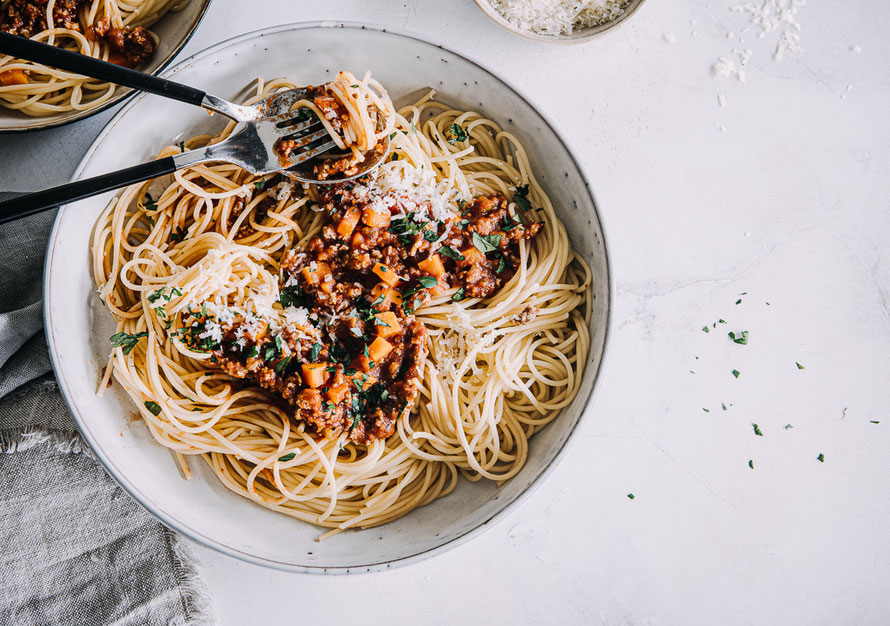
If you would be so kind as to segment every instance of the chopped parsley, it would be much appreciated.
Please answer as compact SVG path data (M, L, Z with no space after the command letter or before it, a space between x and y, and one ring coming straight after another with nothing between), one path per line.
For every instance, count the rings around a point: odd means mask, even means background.
M528 199L529 185L525 185L517 186L514 195L514 201L521 210L530 211L532 207Z
M753 459L748 461L748 466L752 469L754 469Z
M277 374L282 375L285 371L291 361L292 355L289 355L279 360L275 365L274 369Z
M447 257L460 261L465 260L465 257L458 251L452 247L447 245L444 245L439 248L438 252Z
M310 362L315 362L318 358L319 354L322 349L322 344L315 342L311 347L308 354L308 358Z
M160 405L152 401L145 401L144 406L155 416L159 415L162 409L161 409Z
M710 327L706 325L702 328L702 330L703 332L708 333L710 332Z
M177 226L171 234L171 241L175 243L185 240L187 236L187 230Z
M876 420L870 420L870 423L875 424L879 424L880 422Z
M824 455L825 454L821 453L817 456L817 460L821 461L819 462L824 462Z
M110 339L114 347L121 347L124 355L129 355L138 342L140 338L149 336L147 331L131 335L123 332L119 332L111 336Z
M418 278L419 283L421 284L423 288L431 288L435 287L438 283L437 279L433 277L429 276L422 276Z
M784 427L786 430L794 428L793 427L793 425L789 423L790 424L786 424Z
M286 462L291 460L295 458L296 457L296 453L295 452L291 452L279 457L278 461L282 462Z
M501 234L483 236L474 231L472 234L472 242L474 246L478 250L484 254L490 252L498 251L503 235Z
M748 337L749 331L741 331L738 335L733 332L729 332L728 336L734 343L742 345L746 345L748 341Z
M805 369L805 367L799 363L797 362L796 361L796 365L799 370L801 370Z
M185 152L185 145L183 141L180 141L178 145L179 145L180 152L183 153Z
M288 286L281 290L279 300L283 308L302 306L305 302L305 301L301 286L297 284L296 285Z
M448 140L448 143L452 145L457 142L463 142L468 139L468 135L463 128L463 127L456 123L452 123L447 131L452 135L452 138Z
M267 179L263 178L253 183L255 190L261 191L264 190L267 182Z
M754 434L758 436L763 436L763 434L758 424L754 423L752 424L753 428Z
M629 493L628 492L627 497L632 500L635 499L635 495L633 493Z
M739 378L740 374L741 373L737 370L736 369L732 370L732 375L737 379Z
M461 287L450 297L454 301L460 301L464 299L466 290L465 287Z

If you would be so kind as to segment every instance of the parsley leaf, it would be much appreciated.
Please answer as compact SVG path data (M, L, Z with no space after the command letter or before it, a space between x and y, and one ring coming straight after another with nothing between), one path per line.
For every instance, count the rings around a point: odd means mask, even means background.
M483 236L474 231L472 234L472 243L480 252L484 253L496 251L498 250L503 236L502 234Z
M274 369L277 374L282 375L291 361L292 355L289 355L279 360L275 365Z
M741 373L737 370L736 369L732 370L732 375L737 379L739 378L740 374Z
M161 409L160 405L152 401L145 401L144 406L155 416L159 415L162 409Z
M433 277L429 276L422 276L417 279L423 288L431 288L435 287L438 283L437 279Z
M820 453L817 458L820 462L824 462L824 454L822 453Z
M114 347L121 347L124 355L129 355L138 342L140 338L149 336L147 331L131 335L123 332L119 332L111 336L110 339Z
M278 461L282 462L286 462L291 460L295 458L296 457L296 453L295 452L291 452L279 457Z
M454 301L460 301L464 299L466 290L465 287L461 287L450 297Z
M322 349L322 344L315 342L311 347L308 354L308 358L310 362L315 362L317 359Z
M452 145L457 142L463 142L467 140L468 136L464 129L460 125L456 123L452 123L447 131L452 135L452 138L448 140L448 143Z
M742 331L737 335L733 332L728 333L729 338L736 344L745 345L747 344L749 331Z
M529 185L525 185L517 186L515 191L513 200L519 208L525 211L530 211L532 207L528 199Z
M758 425L759 424L754 423L752 424L753 428L754 434L758 436L763 436L763 434L761 430Z
M444 245L439 248L438 252L447 257L461 261L466 259L460 252L448 245Z

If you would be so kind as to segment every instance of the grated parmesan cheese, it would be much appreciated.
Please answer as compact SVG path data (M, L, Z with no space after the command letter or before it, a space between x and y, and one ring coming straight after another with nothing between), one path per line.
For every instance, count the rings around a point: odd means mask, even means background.
M550 36L570 35L577 29L601 25L613 21L622 14L629 0L489 0L491 6L509 22L520 29Z

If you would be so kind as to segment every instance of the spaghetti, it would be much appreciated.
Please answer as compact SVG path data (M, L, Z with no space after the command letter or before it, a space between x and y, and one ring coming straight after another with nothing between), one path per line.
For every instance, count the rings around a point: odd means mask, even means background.
M232 165L202 165L176 172L171 178L128 187L102 214L93 233L92 262L100 297L118 323L104 383L112 376L133 400L155 440L172 450L188 476L187 459L199 455L227 488L263 506L336 532L386 523L453 491L459 479L504 481L518 474L528 455L528 439L558 415L576 396L589 348L590 270L573 249L550 201L534 177L527 156L516 138L479 113L457 111L429 95L397 113L392 138L394 157L356 185L304 189L277 177L257 178ZM317 281L312 291L306 273L290 274L294 263L319 272L318 242L332 241L348 213L351 199L364 199L366 209L388 208L387 229L354 231L365 235L391 233L411 246L429 246L429 259L450 249L467 262L473 251L460 245L498 231L503 237L470 266L451 256L444 265L463 281L458 288L429 265L400 268L412 289L402 290L401 303L389 301L385 290L374 300L403 332L412 323L423 327L422 355L417 355L416 380L409 373L390 384L416 381L415 396L380 432L368 413L337 422L341 405L328 402L320 424L302 418L302 404L288 401L288 381L301 381L300 394L331 394L338 374L361 371L360 355L342 362L332 356L337 336L307 356L303 347L342 327L394 338L348 307L327 317L289 301L296 295L321 299L326 283L335 295L342 283L333 264L330 282ZM296 364L313 365L327 354L328 388L311 387L316 371L288 374ZM390 405L382 366L371 363L378 411ZM277 80L258 84L256 99L295 85ZM188 148L222 140L234 125L217 135L194 137L185 143ZM230 372L224 360L259 364L253 373ZM264 365L265 354L250 356L255 345L274 351ZM168 147L158 157L168 156L180 148ZM275 354L273 336L284 338ZM486 220L500 229L483 231ZM368 398L352 386L352 397Z
M4 0L0 0L0 30L128 67L139 66L151 57L157 47L158 37L147 29L168 12L181 10L191 0ZM0 106L36 117L53 115L74 110L85 110L100 106L112 98L116 89L115 85L0 54Z

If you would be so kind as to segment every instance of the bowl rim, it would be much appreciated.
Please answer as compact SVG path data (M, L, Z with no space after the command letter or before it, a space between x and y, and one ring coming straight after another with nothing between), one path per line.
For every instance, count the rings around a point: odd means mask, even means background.
M562 45L572 45L586 43L605 36L616 31L631 18L647 0L628 0L631 5L616 19L601 25L590 27L594 31L587 34L571 35L545 35L518 28L507 20L491 5L489 0L473 0L478 8L488 17L499 26L512 34L517 35L531 41Z
M181 61L164 73L169 78L181 69L230 45L280 32L319 28L334 28L375 31L398 36L441 48L474 65L498 81L535 111L565 149L582 180L593 203L600 229L604 260L607 295L603 345L599 366L595 374L581 414L552 460L515 499L474 527L439 545L407 556L365 564L345 566L327 566L299 565L256 556L224 544L180 522L167 513L156 510L143 500L139 491L113 464L91 437L82 417L76 409L66 381L59 368L54 330L50 323L49 291L52 263L60 227L61 215L68 205L59 208L50 235L43 272L44 329L52 365L62 395L78 426L79 431L108 474L143 508L169 528L205 547L246 562L282 571L313 574L355 574L373 572L415 563L463 544L504 518L530 496L544 481L564 458L570 447L577 439L579 425L585 420L598 391L598 383L610 349L615 300L614 280L605 230L590 183L574 152L547 116L500 75L472 58L410 31L362 22L321 20L287 24L255 30L230 38L204 49ZM129 110L147 94L142 93L134 98L111 118L83 156L70 180L77 180L101 142Z
M113 97L106 102L96 107L84 110L69 119L53 121L22 128L16 128L0 126L0 135L15 135L62 127L82 120L104 111L131 98L136 94L136 90L125 87L123 92ZM199 0L202 5L193 25L179 43L175 46L155 69L148 74L158 76L175 60L177 56L191 39L203 20L208 10L212 0ZM39 120L48 118L29 117L29 119Z

